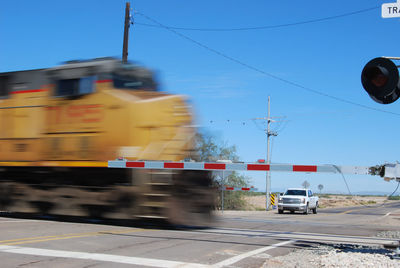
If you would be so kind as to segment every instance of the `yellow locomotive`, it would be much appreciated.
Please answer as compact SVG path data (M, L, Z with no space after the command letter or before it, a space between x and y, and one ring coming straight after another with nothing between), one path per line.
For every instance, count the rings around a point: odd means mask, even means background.
M152 160L179 161L189 157L193 150L192 142L195 132L193 128L191 111L183 97L159 92L151 71L142 67L111 58L102 58L86 61L73 61L60 66L45 69L0 73L0 210L33 213L114 218L161 218L175 224L203 224L210 220L214 200L209 173L200 171L187 171L107 169L107 161L121 157L132 160Z

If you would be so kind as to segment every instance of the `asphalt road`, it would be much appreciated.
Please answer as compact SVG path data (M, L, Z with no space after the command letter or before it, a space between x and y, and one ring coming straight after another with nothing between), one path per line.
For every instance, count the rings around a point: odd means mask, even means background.
M376 244L391 243L387 239L373 238L379 231L394 230L400 231L400 202L392 202L382 206L358 207L320 210L318 214L279 214L275 211L239 212L226 211L222 213L217 213L215 225L206 229L162 229L154 227L131 225L135 223L112 223L92 221L74 222L67 222L45 219L32 219L9 217L0 217L0 267L202 267L261 267L268 257L286 254L295 248L308 246L315 242L321 242L367 244Z

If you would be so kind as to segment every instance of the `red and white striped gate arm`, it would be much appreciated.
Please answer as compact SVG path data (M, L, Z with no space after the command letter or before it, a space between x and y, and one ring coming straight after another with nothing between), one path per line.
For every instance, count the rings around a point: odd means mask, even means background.
M111 161L108 161L108 168L125 168L148 169L163 169L186 170L192 170L225 171L255 171L288 172L325 173L332 173L355 174L364 175L369 174L374 175L376 174L371 174L370 167L356 166L317 165L304 165L282 164L271 164L249 163L231 163L209 162L176 162L154 161L136 161L115 160Z
M220 188L220 190L229 191L256 191L259 189L252 187L234 187L228 186L224 186Z

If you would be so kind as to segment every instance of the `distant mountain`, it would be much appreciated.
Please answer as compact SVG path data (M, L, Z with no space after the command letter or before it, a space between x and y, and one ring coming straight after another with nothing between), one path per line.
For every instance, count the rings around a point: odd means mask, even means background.
M392 192L378 191L360 191L356 192L353 192L350 194L355 195L367 195L384 196L388 196L393 193ZM321 195L322 194L334 194L345 195L349 195L349 193L344 191L322 191ZM286 191L286 188L274 188L270 191L273 193L282 193ZM311 188L315 194L320 194L320 191L318 190L314 190ZM257 189L257 192L264 192L265 194L265 190L263 189ZM399 191L394 194L395 196L400 195L400 188Z
M276 192L281 193L286 191L286 189L284 188L273 188L272 191L274 194Z
M392 192L376 191L359 191L357 192L353 192L350 194L355 195L367 195L386 196L392 194ZM322 191L322 194L332 194L349 195L349 193L348 192L340 191ZM284 188L276 188L272 189L272 192L284 192L287 190ZM394 194L395 195L400 195L400 190ZM321 192L317 191L314 191L314 193L318 194ZM260 191L260 189L257 190L260 192L266 192L264 191Z
M355 195L380 195L382 196L387 195L387 196L391 194L392 194L392 192L388 192L376 191L362 191L353 193L351 194ZM395 193L394 195L399 195L399 193Z
M382 196L387 196L391 194L392 194L392 192L374 191L360 191L358 192L353 192L350 194L355 195L365 195ZM326 192L322 191L322 194L332 194L347 195L351 195L347 192L335 191L330 192ZM399 193L395 193L394 195L399 195ZM318 194L319 194L319 190L318 192L314 192Z

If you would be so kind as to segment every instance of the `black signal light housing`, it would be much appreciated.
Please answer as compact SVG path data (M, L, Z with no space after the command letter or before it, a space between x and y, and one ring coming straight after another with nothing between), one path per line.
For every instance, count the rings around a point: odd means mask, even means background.
M372 99L377 102L383 104L389 104L395 102L400 96L400 81L398 68L393 61L387 58L382 57L378 57L373 59L366 64L362 71L361 78L362 84L364 88Z

